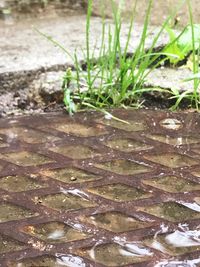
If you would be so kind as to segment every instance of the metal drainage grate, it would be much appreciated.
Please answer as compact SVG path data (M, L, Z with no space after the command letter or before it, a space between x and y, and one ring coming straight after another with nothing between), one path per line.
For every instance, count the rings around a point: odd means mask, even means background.
M198 114L189 114L169 113L158 111L131 111L117 110L113 114L129 123L107 119L98 113L80 113L71 118L62 114L44 115L10 119L1 119L0 124L0 250L0 266L48 266L98 267L105 266L154 266L158 267L187 266L200 266L200 164L200 118Z

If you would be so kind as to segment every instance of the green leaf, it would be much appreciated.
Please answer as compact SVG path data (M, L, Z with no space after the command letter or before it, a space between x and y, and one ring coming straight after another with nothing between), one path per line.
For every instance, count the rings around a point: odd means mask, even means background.
M173 43L164 49L163 52L166 54L170 54L168 55L167 56L167 57L170 61L170 63L175 64L184 59L185 55L184 54L175 42Z
M180 36L177 41L177 44L178 46L184 53L186 56L193 48L193 44L192 31L192 27L193 27L194 33L194 37L195 49L197 49L199 48L200 40L200 24L193 24L192 26L190 25L189 25L185 28Z
M170 63L175 64L184 59L193 49L193 41L194 43L195 50L199 48L200 40L200 24L193 24L192 26L190 25L187 26L177 38L176 35L174 31L167 25L165 28L169 36L170 40L170 42L163 51L165 53L173 54L173 55L178 57L176 58L175 58L171 56L167 56L167 57L170 61ZM192 31L194 31L194 38L193 40L193 36Z
M64 93L63 101L66 107L66 108L70 115L73 115L76 111L76 106L74 102L71 97L71 94L70 89L66 89L65 88Z
M167 25L166 24L165 29L167 32L169 36L170 40L170 42L172 42L176 39L176 35L174 31Z

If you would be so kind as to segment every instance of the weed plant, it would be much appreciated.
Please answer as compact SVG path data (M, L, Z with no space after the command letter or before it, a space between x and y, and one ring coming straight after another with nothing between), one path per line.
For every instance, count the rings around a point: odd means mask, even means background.
M166 52L173 55L173 57L167 55L167 57L172 65L176 66L180 61L185 60L190 53L190 57L188 58L189 66L193 73L194 74L184 80L186 82L193 81L193 87L188 90L180 92L181 90L171 88L173 96L172 95L171 99L175 99L175 104L170 108L173 110L177 109L181 102L181 101L186 100L191 103L191 106L196 108L197 111L199 109L200 99L199 91L200 79L199 65L200 61L200 24L194 24L193 19L193 14L190 0L187 0L187 4L188 8L190 21L188 26L185 27L178 36L167 26L166 29L169 35L171 42L165 47L164 52Z
M190 25L192 32L192 69L193 73L192 77L188 77L185 81L193 80L193 90L187 91L185 93L184 97L188 99L190 99L192 105L194 104L197 110L199 109L200 101L199 87L200 83L200 72L199 68L200 58L200 38L198 39L198 43L196 42L195 29L195 25L193 22L193 14L190 0L187 0L188 7L189 11L190 19Z
M66 107L70 114L81 108L88 107L97 109L102 111L114 107L134 107L138 105L141 96L144 92L151 91L163 91L162 89L156 88L145 88L144 84L149 73L164 59L158 60L160 53L154 53L154 49L158 40L166 26L170 17L164 22L160 30L155 36L149 49L146 51L145 46L148 34L149 23L153 0L149 0L143 26L142 32L137 49L131 56L127 56L129 49L130 42L133 42L132 37L137 1L134 4L131 17L125 47L121 42L122 24L121 13L122 0L118 7L112 0L112 9L114 25L107 25L105 21L105 16L102 14L102 29L101 46L99 50L99 54L94 61L94 52L90 46L90 31L93 0L88 0L88 6L86 28L86 51L85 55L86 69L86 74L79 63L76 54L74 55L75 69L75 75L69 70L66 71L63 84L64 96L64 100ZM77 90L71 90L69 85L72 81L76 81L77 85ZM149 68L150 65L154 67Z
M95 48L91 47L91 40L90 32L93 0L88 0L88 5L86 25L86 51L83 51L85 65L81 64L77 57L77 51L72 55L60 44L48 36L40 32L44 36L65 52L74 62L75 71L68 68L63 79L64 102L67 110L71 115L78 110L86 108L92 108L108 113L106 110L116 107L135 107L139 105L143 93L151 91L170 91L159 88L149 88L145 87L145 82L151 71L161 64L168 58L175 61L180 57L173 49L167 49L177 41L178 37L171 41L164 50L159 53L155 53L155 48L158 40L166 28L175 13L166 19L158 32L153 38L151 46L146 51L146 43L148 35L150 18L153 0L148 1L146 13L144 20L142 33L137 47L132 55L127 56L130 49L130 43L136 41L132 39L132 33L134 29L134 21L137 5L137 0L133 6L132 13L130 20L127 38L124 46L121 41L122 27L121 8L123 4L122 0L118 6L111 0L112 5L113 23L108 24L102 11L102 28L101 45L97 56L95 53ZM198 92L199 80L199 76L192 76L191 79L194 79L194 86L193 91L180 93L178 90L172 90L171 93L176 102L173 108L177 108L180 103L184 98L188 98L198 109L199 103L199 96ZM195 61L196 53L195 39L195 34L190 0L187 1L190 17L190 24L192 31L192 43L193 71L195 75L198 74L199 69ZM198 58L200 52L198 48ZM70 85L76 85L75 88Z

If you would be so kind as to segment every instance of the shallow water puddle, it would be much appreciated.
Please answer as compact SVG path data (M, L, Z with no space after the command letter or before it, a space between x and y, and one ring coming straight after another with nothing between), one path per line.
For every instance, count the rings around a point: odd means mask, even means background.
M88 200L82 197L77 196L70 193L69 194L59 193L61 194L49 195L48 195L38 199L37 197L35 200L35 202L44 205L53 209L65 211L70 210L82 209L83 208L92 207L96 205Z
M6 135L8 144L9 143L12 142L16 139L22 140L28 143L35 143L54 142L60 139L56 137L49 135L45 133L40 132L37 130L28 129L23 127L14 127L12 128L0 129L0 133Z
M69 226L63 223L57 222L49 222L51 223L47 223L36 225L36 226L31 225L24 227L23 232L24 232L41 239L47 242L48 243L62 243L67 242L84 239L88 237L88 235Z
M144 262L148 260L152 257L153 254L146 248L138 248L136 245L132 244L127 244L123 246L115 243L113 244L99 245L94 247L89 250L86 250L81 253L83 256L91 258L95 262L103 264L103 266L117 266L123 266L129 264Z
M95 226L106 229L113 232L117 233L129 231L137 229L144 228L150 225L150 223L144 222L131 217L119 212L110 212L102 213L95 215L93 215L87 218L83 218L83 221L94 224Z
M24 219L34 216L37 216L38 214L24 208L22 208L19 206L17 206L9 204L1 204L0 207L0 223L3 222L8 222L8 221Z
M41 188L46 186L40 184L36 181L31 178L32 177L20 176L5 176L7 177L2 177L0 180L0 188L11 192L18 192L32 190Z
M86 265L83 260L83 259L77 256L76 256L68 254L64 255L56 255L55 257L51 256L46 256L38 257L31 259L15 262L10 262L8 265L8 267L52 267L64 267L62 266L70 267L86 267Z
M15 251L21 250L25 248L26 247L25 244L24 244L13 239L7 237L3 235L0 235L0 253L4 253L9 252L14 250Z
M198 190L200 190L200 184L178 177L172 176L167 176L165 177L161 177L153 179L145 180L143 180L143 183L162 190L165 191L175 193L184 192L188 192Z
M0 165L0 172L3 168L4 167Z
M153 162L158 163L171 168L175 168L195 165L199 164L197 163L199 162L187 156L174 153L164 153L166 154L146 155L143 157Z
M96 112L76 114L73 118L60 114L46 115L17 118L13 120L1 119L0 127L0 266L27 267L58 267L62 266L73 267L145 266L160 267L200 267L200 173L199 169L200 159L199 153L200 141L200 122L198 114L189 115L193 123L188 127L188 114L167 113L160 111L117 111L114 115L127 122L113 120Z
M82 124L78 123L69 123L63 124L63 122L59 123L59 124L57 123L52 125L51 127L54 128L59 131L69 134L82 137L86 137L102 135L106 133L104 126L100 125L100 124L93 127L89 126L86 126Z
M174 138L175 137L171 137L168 135L149 135L147 134L146 136L156 141L162 142L167 144L175 146L188 145L198 143L200 142L200 140L196 138L192 138L183 136L179 136Z
M20 166L31 166L43 164L52 162L54 161L40 154L24 151L20 151L22 152L14 152L2 154L0 155L0 159L2 159Z
M150 197L151 195L151 194L139 189L125 185L121 184L110 184L112 185L107 185L99 187L93 188L89 188L88 191L92 193L96 194L105 198L106 198L119 202L129 201L141 199Z
M190 233L188 232L181 232L178 230L168 235L157 235L159 236L152 238L154 239L145 240L143 243L155 249L167 254L171 256L178 256L186 253L193 252L198 252L200 249L199 231L197 234L198 234L196 241L194 236L190 235Z
M120 121L114 120L109 118L109 119L98 120L97 122L99 122L108 126L110 126L119 129L124 130L129 132L142 131L146 129L147 128L146 123L138 120L132 120L126 119L124 120L126 123Z
M178 130L183 127L183 125L180 120L173 118L165 118L167 119L162 119L164 120L160 121L160 125L164 128L170 130Z
M151 169L147 167L146 166L141 164L141 165L130 160L123 160L119 159L121 160L115 160L109 161L105 163L99 164L95 164L96 167L116 173L123 175L130 175L142 173L146 172Z
M41 171L41 174L52 178L63 182L70 183L80 183L88 181L92 181L97 179L101 179L102 178L98 176L81 170L80 169L66 168L60 168L62 169L57 169L53 171L49 170Z
M150 149L153 147L141 142L140 142L130 139L124 139L112 138L112 140L110 140L105 144L109 147L118 150L127 152L131 152L145 150Z
M7 143L2 141L0 137L0 148L3 147L1 148L6 147L9 145Z
M197 212L192 209L186 207L186 206L173 202L165 202L167 203L163 203L155 205L143 207L139 207L138 210L143 211L158 217L162 219L174 222L185 221L192 219L200 219L200 212Z
M51 151L55 152L73 159L81 159L90 158L100 155L95 150L88 148L90 147L79 145L74 146L70 145L64 146L66 145L63 146L50 148Z

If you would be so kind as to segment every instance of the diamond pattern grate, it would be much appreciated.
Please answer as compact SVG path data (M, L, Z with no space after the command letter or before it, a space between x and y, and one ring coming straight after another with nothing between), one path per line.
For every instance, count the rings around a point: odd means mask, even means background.
M200 243L199 239L200 211L200 118L198 114L184 114L145 110L141 111L132 111L116 110L113 114L129 123L105 119L99 112L80 113L71 118L64 114L54 114L8 119L1 119L0 124L0 266L48 266L106 267L111 266L157 266L200 266Z

